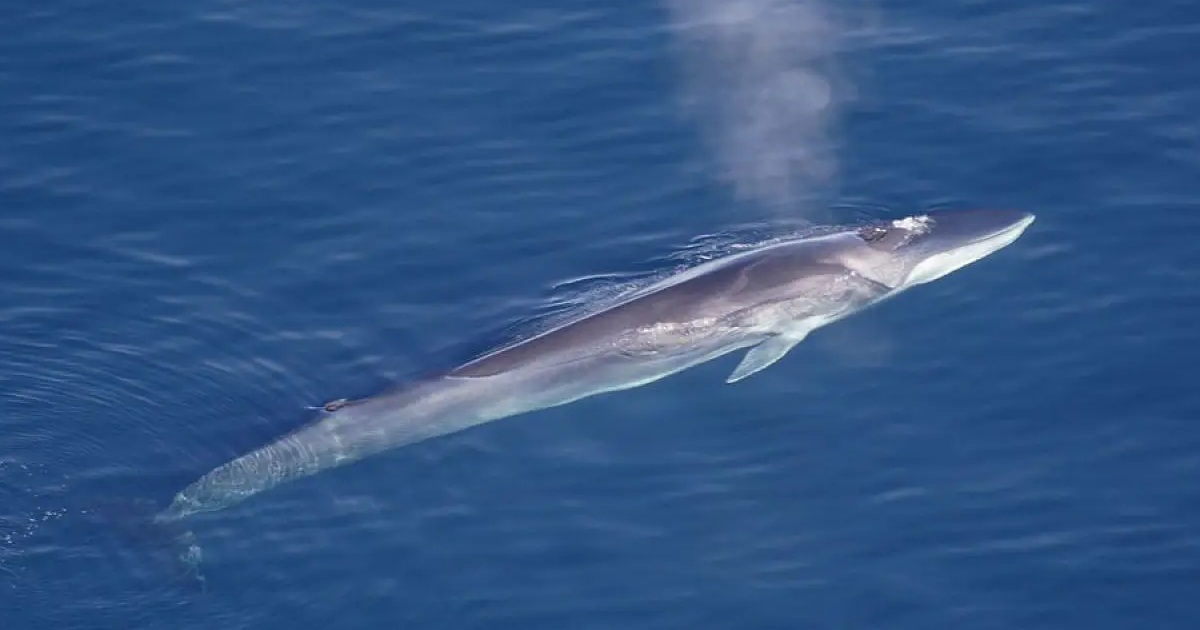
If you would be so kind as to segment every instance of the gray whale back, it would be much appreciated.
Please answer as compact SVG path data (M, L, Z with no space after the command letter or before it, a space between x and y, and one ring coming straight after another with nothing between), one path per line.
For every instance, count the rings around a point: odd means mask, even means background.
M555 358L574 354L581 350L604 350L625 332L650 326L691 322L706 319L732 319L745 310L788 295L787 287L795 284L798 275L812 281L848 273L843 266L824 261L821 248L812 246L812 242L786 243L709 262L676 276L670 277L634 293L611 306L566 323L528 339L486 354L454 369L448 375L453 377L476 378L494 376L531 365L552 363Z

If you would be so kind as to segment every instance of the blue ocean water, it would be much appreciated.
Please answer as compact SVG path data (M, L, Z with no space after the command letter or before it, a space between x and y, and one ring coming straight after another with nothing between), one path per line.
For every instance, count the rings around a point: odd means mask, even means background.
M0 24L0 627L7 628L930 628L1193 628L1200 620L1200 392L1192 384L1200 308L1200 87L1193 61L1200 52L1200 7L1184 2L875 2L837 42L838 77L850 84L827 131L837 175L816 198L827 208L1007 207L1036 211L1039 221L1010 249L814 335L776 366L735 385L722 385L733 356L643 388L486 425L297 482L189 524L204 554L204 584L176 575L173 551L138 520L206 470L301 425L324 400L366 395L457 363L530 328L539 315L804 219L840 217L797 205L791 212L735 194L699 123L681 107L680 14L661 4L459 0L423 5L368 0L97 2L13 4ZM716 103L725 96L719 81L701 85ZM728 2L750 12L770 2Z

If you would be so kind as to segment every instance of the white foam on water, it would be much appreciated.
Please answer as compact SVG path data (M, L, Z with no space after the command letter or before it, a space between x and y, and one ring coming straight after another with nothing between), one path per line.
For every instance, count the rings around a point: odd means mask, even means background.
M903 229L918 234L927 233L933 220L927 215L917 215L892 221L892 225L897 228Z

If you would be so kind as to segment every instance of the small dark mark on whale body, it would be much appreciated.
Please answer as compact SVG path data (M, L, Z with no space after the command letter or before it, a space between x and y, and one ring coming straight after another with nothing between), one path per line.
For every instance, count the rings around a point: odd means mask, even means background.
M325 403L322 407L323 411L331 413L334 412L344 407L349 403L348 399L342 398Z

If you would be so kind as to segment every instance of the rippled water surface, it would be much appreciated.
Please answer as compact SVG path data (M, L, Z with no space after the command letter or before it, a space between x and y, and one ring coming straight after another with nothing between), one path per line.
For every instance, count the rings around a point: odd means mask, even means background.
M813 31L812 2L745 0L723 4L755 27L716 42L689 21L718 4L555 1L400 3L365 1L64 2L12 4L0 26L0 627L53 628L1194 628L1200 620L1200 394L1193 383L1200 330L1200 80L1200 8L1189 2L893 2L858 7ZM731 356L646 387L482 426L297 482L189 523L204 556L202 582L180 574L169 537L146 520L195 476L305 423L311 404L372 393L438 371L539 326L539 319L613 294L642 279L814 221L954 205L1031 209L1039 219L1010 249L812 336L777 365L733 386L722 381L738 360ZM790 58L807 69L776 85L770 71Z

